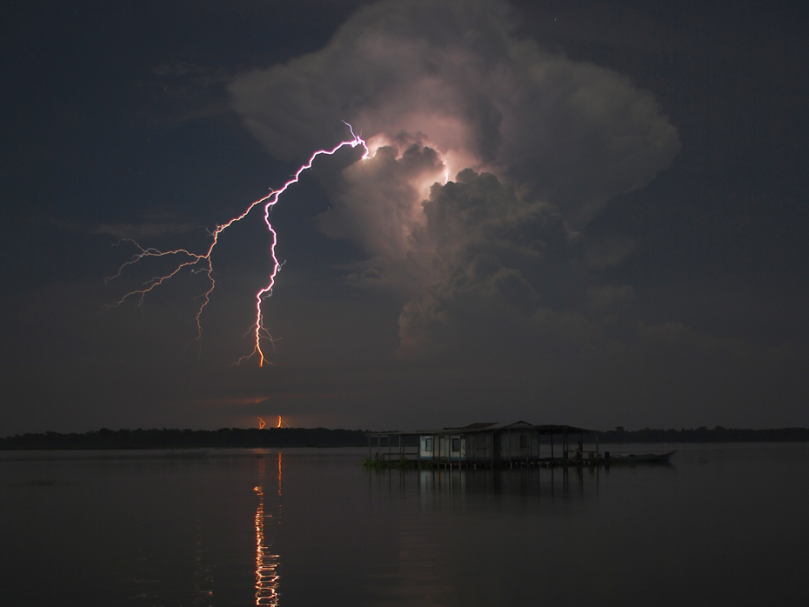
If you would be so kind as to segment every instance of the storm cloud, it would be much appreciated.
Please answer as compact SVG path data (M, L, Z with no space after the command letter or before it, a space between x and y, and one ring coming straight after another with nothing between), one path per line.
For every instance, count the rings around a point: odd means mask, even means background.
M565 403L570 416L592 398L619 408L626 398L642 409L642 390L665 393L673 412L687 399L696 403L719 397L716 385L733 385L740 368L751 378L779 356L751 347L742 340L718 337L648 311L637 300L635 288L609 272L633 255L633 241L618 234L587 229L613 198L644 187L671 164L680 149L678 133L650 93L614 71L544 50L534 39L519 35L518 18L505 3L488 0L465 2L384 2L362 9L349 19L322 50L274 67L241 75L230 86L231 102L253 134L276 157L292 161L346 138L344 119L367 139L371 156L322 177L333 206L318 218L318 228L330 237L352 240L367 257L348 269L347 280L358 287L387 289L399 295L397 360L404 365L427 365L424 390L436 389L435 373L464 378L442 402L457 415L486 415L495 402L517 410L538 393L551 402Z
M343 120L350 122L373 145L409 143L414 140L438 150L446 161L450 178L464 168L489 171L531 186L539 196L559 206L568 221L579 223L592 217L610 197L642 187L670 164L680 147L677 131L662 113L652 94L635 87L628 79L608 69L543 51L535 41L518 35L509 5L494 0L385 2L361 9L336 32L326 48L265 70L256 70L236 78L230 87L234 107L242 116L247 126L275 157L291 160L305 157L313 151L346 137Z
M334 206L319 217L318 227L328 236L353 240L369 258L353 276L358 284L376 284L409 292L399 320L401 357L446 351L474 352L468 340L518 352L536 347L537 340L585 349L601 332L588 318L587 301L617 301L627 287L615 285L602 292L587 283L580 229L614 196L642 187L670 164L680 147L677 131L662 113L653 96L615 72L542 50L534 40L519 36L510 6L493 0L450 1L384 2L358 10L320 51L265 70L256 70L236 78L230 87L233 105L257 139L275 156L292 161L346 137L344 119L366 138L373 156L346 167L340 178L327 184Z

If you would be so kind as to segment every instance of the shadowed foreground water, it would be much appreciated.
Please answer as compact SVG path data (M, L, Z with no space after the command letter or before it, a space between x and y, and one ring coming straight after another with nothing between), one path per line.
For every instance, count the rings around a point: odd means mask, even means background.
M364 450L212 451L194 458L165 452L0 452L0 591L3 605L230 605L333 606L390 605L524 606L549 601L562 605L806 605L805 573L809 568L809 445L804 444L682 445L670 465L613 466L610 470L395 471L367 472L359 466ZM631 451L665 450L667 446L632 446Z

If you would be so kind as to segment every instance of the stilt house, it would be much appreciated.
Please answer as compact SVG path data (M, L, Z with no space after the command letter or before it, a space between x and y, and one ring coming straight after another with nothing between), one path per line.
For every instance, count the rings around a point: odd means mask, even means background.
M479 422L463 426L413 432L390 432L369 434L369 457L373 456L373 447L376 446L376 457L383 459L415 459L437 463L500 465L514 463L537 462L543 460L567 459L570 452L568 439L571 435L583 442L585 433L590 431L581 428L564 425L536 425L523 421L510 423ZM412 451L417 444L417 452Z

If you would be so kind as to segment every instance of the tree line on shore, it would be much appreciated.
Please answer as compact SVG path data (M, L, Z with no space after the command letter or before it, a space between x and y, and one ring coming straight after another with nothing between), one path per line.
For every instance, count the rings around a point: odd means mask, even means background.
M103 428L97 431L64 434L53 432L41 434L24 434L0 439L0 449L160 449L298 447L336 447L367 446L366 430L334 430L323 428L271 428L259 429L223 428L215 431L183 429L126 429L112 430Z
M0 439L0 449L164 449L320 447L362 447L368 445L367 430L354 430L315 428L274 428L256 429L225 428L213 431L184 429L126 429L112 430L104 428L97 431L65 434L54 432L20 434ZM711 429L703 426L695 429L656 429L626 430L620 426L612 430L595 432L587 436L589 440L595 433L601 443L700 443L751 442L798 442L809 441L809 428L754 429L737 429L718 426Z
M630 431L618 426L613 430L597 432L600 442L609 443L710 443L741 442L798 442L809 441L809 428L745 429L728 428L716 425L713 429L704 426L693 429L653 429L647 428Z

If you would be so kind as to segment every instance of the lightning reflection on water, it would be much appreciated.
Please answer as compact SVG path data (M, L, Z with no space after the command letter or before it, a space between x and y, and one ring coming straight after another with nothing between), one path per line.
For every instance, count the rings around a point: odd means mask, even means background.
M280 593L278 590L280 577L278 571L280 556L272 552L271 547L265 534L265 524L268 519L275 518L265 510L265 495L264 491L265 477L265 461L262 457L259 463L259 485L254 488L259 498L259 502L255 517L256 541L256 587L255 597L257 606L278 606ZM278 453L278 497L281 498L282 454ZM276 522L280 522L276 517Z

